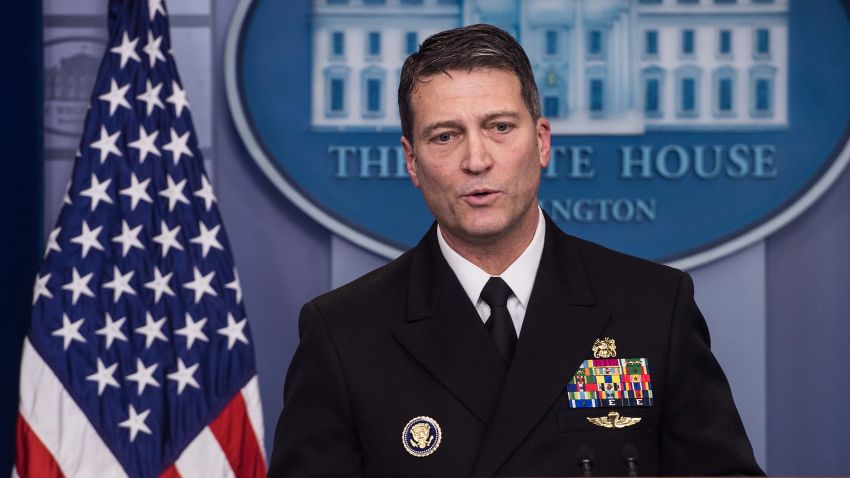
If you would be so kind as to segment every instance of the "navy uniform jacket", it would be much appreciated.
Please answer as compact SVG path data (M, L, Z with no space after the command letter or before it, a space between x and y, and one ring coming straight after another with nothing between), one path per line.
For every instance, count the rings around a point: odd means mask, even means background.
M300 342L285 381L284 408L277 427L269 477L334 476L562 476L579 474L578 457L592 451L595 476L625 475L623 448L630 444L638 453L638 472L643 475L693 475L760 474L725 377L710 349L707 326L693 299L693 284L686 273L604 249L597 245L563 234L548 218L544 249L513 360L505 364L467 295L440 252L433 226L418 246L382 268L306 304L300 316ZM569 408L566 385L584 360L593 358L591 350L596 338L613 337L619 358L647 358L655 400L652 407ZM407 452L402 443L402 430L413 417L431 416L443 431L439 447L430 456L416 457ZM642 421L629 427L608 429L590 423L586 417L603 417L613 410Z

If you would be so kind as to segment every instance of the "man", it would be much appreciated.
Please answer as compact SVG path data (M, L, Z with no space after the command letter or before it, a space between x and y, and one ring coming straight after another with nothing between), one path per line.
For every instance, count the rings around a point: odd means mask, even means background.
M284 403L270 463L270 476L553 476L589 473L604 476L637 472L647 475L761 474L742 426L726 380L710 350L706 325L694 302L691 278L682 272L614 252L562 233L540 210L536 203L541 171L550 161L550 126L540 115L539 100L529 61L519 45L508 34L492 26L476 25L432 35L404 64L399 90L404 150L409 174L437 221L416 247L384 267L304 305L300 320L301 342L286 377Z

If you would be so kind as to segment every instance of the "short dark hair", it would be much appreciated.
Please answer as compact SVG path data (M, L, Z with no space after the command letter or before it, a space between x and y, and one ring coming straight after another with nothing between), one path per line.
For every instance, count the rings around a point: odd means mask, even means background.
M529 59L520 45L510 34L499 28L488 24L476 24L444 31L428 37L421 45L418 51L408 56L402 68L398 94L399 111L403 136L412 142L413 114L411 98L418 82L425 77L440 73L446 73L450 70L462 70L471 71L477 68L488 68L512 71L518 77L522 97L530 114L535 122L540 116L540 100Z

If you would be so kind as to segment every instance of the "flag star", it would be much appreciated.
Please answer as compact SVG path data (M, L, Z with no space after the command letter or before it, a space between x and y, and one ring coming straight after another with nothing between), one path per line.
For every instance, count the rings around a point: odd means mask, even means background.
M68 290L72 292L72 305L75 305L81 294L93 298L95 295L88 286L88 282L92 279L93 273L89 273L81 277L75 267L72 270L72 281L62 286L62 290Z
M74 341L78 341L82 343L86 342L85 338L80 334L79 330L85 320L82 318L75 322L71 322L67 314L63 314L63 326L60 328L55 330L50 334L53 336L61 336L63 339L63 350L67 351L70 345Z
M107 191L107 189L111 183L111 179L107 179L101 183L93 172L92 174L91 184L89 188L80 192L80 195L89 197L91 200L91 211L94 211L101 201L105 202L109 204L113 204L113 200Z
M188 109L190 105L187 99L186 90L181 88L180 84L176 81L172 79L172 94L165 100L168 102L173 104L175 108L177 118L181 115L184 107Z
M216 198L212 191L212 187L205 175L201 176L202 183L202 187L194 192L194 196L204 199L206 211L209 211L212 205L212 203L216 201Z
M146 103L146 115L150 116L155 107L164 108L164 105L159 97L160 91L163 85L161 83L154 88L149 78L146 81L146 88L145 92L136 96L137 99Z
M117 266L113 266L113 280L103 284L103 288L113 289L113 302L117 303L122 294L136 295L135 290L131 287L129 283L135 272L132 270L125 274L121 274L121 272Z
M131 184L127 188L120 190L119 194L130 197L131 201L131 211L134 211L140 200L143 200L152 204L152 199L147 192L147 188L151 180L150 178L140 182L134 173L131 173L131 178L130 176Z
M137 395L140 396L148 384L159 389L160 385L153 376L153 375L159 365L157 362L148 367L145 366L141 359L137 358L137 368L135 373L126 376L126 380L137 382Z
M227 318L228 325L225 327L217 330L218 333L227 337L228 339L228 350L231 350L237 341L247 344L249 343L244 333L244 329L247 323L247 319L236 322L232 314L228 313Z
M105 126L101 126L100 131L100 138L96 141L91 143L89 147L100 150L100 163L103 164L110 153L114 154L116 156L121 157L122 153L117 146L116 143L120 135L120 130L110 135Z
M178 390L177 392L179 396L188 384L190 386L200 390L200 386L193 376L193 375L199 366L199 362L187 368L182 359L178 357L177 361L178 371L167 374L168 379L176 381Z
M112 116L118 108L120 106L131 110L131 106L125 96L131 85L129 83L120 88L114 78L111 81L110 91L99 96L99 99L105 101L109 102L109 115Z
M187 181L185 178L178 183L175 184L171 176L166 176L168 187L160 191L158 195L168 198L169 208L169 212L173 211L174 208L178 202L186 204L190 204L183 191Z
M138 414L134 407L131 403L128 410L129 417L126 420L119 423L118 427L128 428L130 433L130 442L133 442L140 431L147 434L152 434L150 428L146 425L145 421L150 412L149 408Z
M230 282L225 284L226 288L234 290L236 295L236 303L240 303L242 300L242 290L240 281L238 273L234 267L234 280Z
M45 259L51 251L61 252L62 249L59 245L57 240L62 228L63 227L59 226L54 228L49 235L46 248L44 254Z
M162 155L157 147L156 148L155 142L160 131L154 129L153 133L148 134L143 125L139 125L139 139L128 144L128 146L138 150L139 151L140 163L144 163L145 160L148 154L152 154L158 157Z
M71 205L72 203L71 199L70 198L70 191L72 184L71 180L69 181L66 187L65 194L63 197L63 204Z
M179 224L172 229L169 229L165 220L161 220L161 233L153 238L153 240L161 245L162 249L162 257L165 257L170 249L174 248L181 251L185 250L176 237L182 227Z
M198 303L205 293L214 296L218 295L214 289L212 288L210 284L216 272L212 271L206 275L201 275L201 274L197 267L194 267L194 280L183 284L183 287L193 290L195 294L195 303Z
M33 291L33 299L32 304L34 305L42 295L43 296L49 298L53 298L52 294L49 290L47 286L52 274L48 273L43 276L37 276L34 284Z
M92 230L88 225L87 221L83 221L80 235L70 239L70 242L82 245L82 257L85 258L91 248L94 248L103 252L104 248L97 238L104 226L99 226Z
M136 328L135 332L146 336L146 344L144 348L149 349L153 342L158 339L164 342L168 341L166 337L162 332L162 328L166 321L166 317L163 317L155 322L149 312L146 315L146 322L144 326Z
M187 144L191 132L187 130L183 135L178 135L173 126L170 130L170 142L164 145L163 149L171 152L174 160L175 165L178 165L182 155L184 154L190 157L194 157Z
M127 342L127 338L121 329L127 317L114 321L108 311L105 315L106 323L101 329L96 330L95 335L104 335L106 342L106 349L108 350L115 339L122 341Z
M120 69L124 67L129 59L132 59L137 62L141 62L141 59L136 51L136 46L139 40L138 37L131 41L128 36L126 30L123 34L121 45L111 48L110 51L120 55Z
M189 242L199 244L202 248L202 257L205 258L212 247L220 250L224 250L223 246L220 243L217 238L217 235L222 225L219 224L209 230L203 222L199 221L199 235L189 240Z
M175 294L168 284L174 272L170 272L164 276L162 276L158 267L154 267L155 278L151 281L144 284L145 287L153 290L155 294L154 304L158 302L163 294L166 294L171 296L175 296Z
M141 224L131 229L126 220L122 220L122 233L112 238L112 242L122 243L122 257L126 257L126 256L130 249L134 247L143 250L145 249L138 237L143 227Z
M119 384L113 376L118 366L118 362L116 362L112 365L106 368L100 358L97 359L97 372L87 376L85 380L98 382L98 396L100 396L107 386L112 386L116 388L120 388Z
M163 16L167 15L166 14L161 0L147 0L148 5L149 19L151 21L153 21L157 13L159 13Z
M154 67L157 60L165 62L166 60L161 50L161 43L164 36L154 37L152 32L148 30L148 36L146 45L143 48L144 53L148 55L150 67Z
M190 314L185 313L186 325L182 328L175 330L175 334L185 336L187 341L187 350L190 350L195 340L200 340L208 343L208 338L202 330L208 319L207 318L203 318L197 321L193 320Z

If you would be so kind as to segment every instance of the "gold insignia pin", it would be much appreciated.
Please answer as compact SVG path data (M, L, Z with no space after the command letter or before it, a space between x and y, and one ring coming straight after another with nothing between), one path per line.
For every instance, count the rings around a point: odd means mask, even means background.
M420 416L412 419L407 423L403 430L402 437L402 443L406 451L410 454L416 457L423 457L428 456L435 452L440 445L442 440L442 431L438 423L432 418L425 416Z
M587 420L592 424L606 428L624 428L635 424L641 421L641 417L622 417L617 411L613 411L604 417L587 417Z
M604 339L596 339L593 345L592 350L594 358L616 358L616 347L615 340L609 337L605 337Z

